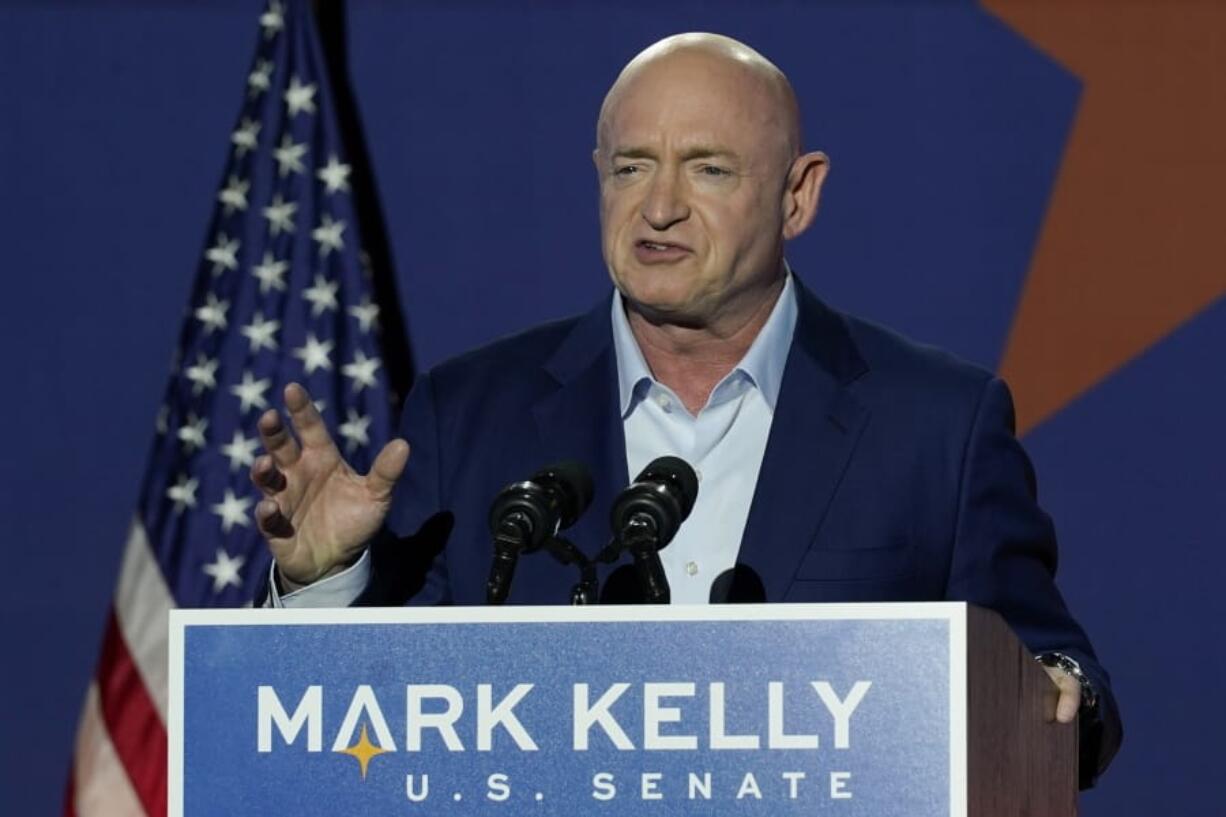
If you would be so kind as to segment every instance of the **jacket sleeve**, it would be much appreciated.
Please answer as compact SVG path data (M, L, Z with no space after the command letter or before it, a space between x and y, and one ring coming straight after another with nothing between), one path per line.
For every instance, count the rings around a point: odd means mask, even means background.
M357 606L380 606L445 604L450 602L445 546L453 526L453 516L445 510L442 484L443 464L439 443L437 407L433 384L428 373L418 376L407 398L400 423L400 434L410 445L409 461L395 491L391 508L384 526L371 543L371 579L366 589L353 603Z
M1086 635L1071 614L1056 585L1057 547L1052 520L1038 505L1034 469L1015 436L1013 403L1005 383L995 377L986 382L965 448L958 499L958 519L946 594L999 612L1032 653L1062 652L1078 662L1100 696L1097 718L1081 720L1080 775L1082 788L1090 787L1118 750L1122 737L1121 722L1108 675L1099 662Z

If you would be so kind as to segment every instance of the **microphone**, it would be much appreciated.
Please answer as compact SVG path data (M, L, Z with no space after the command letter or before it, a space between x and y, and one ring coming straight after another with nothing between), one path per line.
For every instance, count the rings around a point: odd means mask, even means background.
M651 462L639 475L634 482L620 493L613 506L611 520L615 539L622 548L631 552L647 603L668 603L671 592L657 552L669 544L692 509L698 490L698 482L695 472L689 464L677 457L661 457Z
M542 468L528 480L509 484L497 494L490 509L489 524L494 540L494 556L487 585L487 604L502 604L508 596L519 555L539 549L562 529L569 528L590 505L594 491L591 476L583 464L572 461L565 461Z
M712 604L731 603L765 603L767 599L765 587L761 577L754 569L742 563L736 563L734 567L721 573L712 584L709 599Z
M642 604L646 602L642 585L634 567L628 564L623 564L611 572L600 589L599 598L599 604L606 605Z

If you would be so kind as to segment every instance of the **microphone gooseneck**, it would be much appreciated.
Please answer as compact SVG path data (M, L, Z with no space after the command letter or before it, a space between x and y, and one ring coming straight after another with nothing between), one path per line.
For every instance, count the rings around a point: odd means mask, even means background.
M587 470L581 463L569 461L554 464L540 470L528 480L512 483L501 490L494 499L489 513L489 527L494 540L494 555L487 584L487 604L503 604L508 596L519 556L540 549L561 530L573 525L590 504L593 496L593 482Z

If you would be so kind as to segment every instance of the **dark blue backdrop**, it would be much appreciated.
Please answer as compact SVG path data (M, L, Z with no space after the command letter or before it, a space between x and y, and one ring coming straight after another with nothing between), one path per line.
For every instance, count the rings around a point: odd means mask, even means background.
M776 60L792 78L804 106L807 142L830 153L834 164L817 225L790 250L791 263L824 298L992 367L998 364L1081 90L1077 79L972 3L463 3L353 2L350 13L351 62L418 362L424 366L508 331L585 308L608 288L598 244L595 177L589 158L598 103L622 63L648 42L682 29L716 30L742 38ZM3 814L51 814L59 807L79 704L90 676L157 410L252 52L257 2L18 3L0 7L0 427L0 539L8 579L0 599L7 654L3 667L0 787ZM1083 803L1086 815L1219 813L1210 746L1226 724L1216 695L1226 680L1218 623L1224 610L1215 588L1226 564L1226 482L1222 474L1226 305L1221 300L1027 436L1045 504L1056 517L1063 543L1062 585L1114 674L1129 735L1114 769Z

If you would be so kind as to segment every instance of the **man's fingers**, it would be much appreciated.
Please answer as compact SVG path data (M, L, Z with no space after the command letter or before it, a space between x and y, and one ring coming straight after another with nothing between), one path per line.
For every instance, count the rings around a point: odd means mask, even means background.
M1081 697L1081 686L1077 679L1057 668L1046 668L1059 690L1059 697L1056 709L1056 720L1060 723L1070 723L1075 720L1080 707Z
M266 497L270 497L284 490L287 484L286 478L276 467L271 455L262 455L255 460L250 471L251 481Z
M289 412L293 427L304 447L315 448L331 446L332 441L321 416L304 387L296 383L290 383L285 387L284 394L285 404Z
M1075 720L1080 706L1080 686L1073 680L1072 688L1061 687L1056 716L1059 723L1070 723Z
M257 420L257 429L264 447L274 460L276 464L282 467L292 466L298 459L301 452L298 444L283 421L279 413L274 409L269 409Z
M386 444L376 457L368 476L368 486L376 497L383 498L390 494L396 482L402 474L406 466L409 455L409 445L405 440L397 438Z
M284 516L275 500L266 498L257 504L255 510L255 517L258 529L268 538L288 538L294 534L293 526L289 519Z

